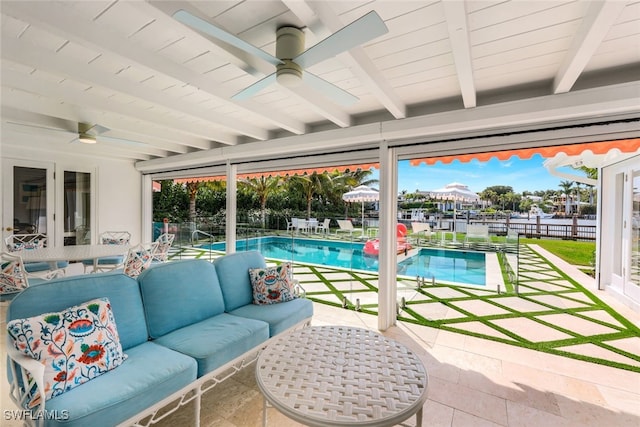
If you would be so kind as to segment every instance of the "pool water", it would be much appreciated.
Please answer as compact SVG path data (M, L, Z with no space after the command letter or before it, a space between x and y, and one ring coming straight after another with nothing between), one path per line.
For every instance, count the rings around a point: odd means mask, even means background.
M283 237L277 237L273 236L238 240L236 244L236 251L258 250L267 258L359 270L372 271L378 271L378 262L377 257L372 257L363 253L364 243ZM416 255L407 258L398 263L398 274L413 277L420 276L429 279L434 276L438 281L443 281L477 285L485 285L485 253L475 252L439 249L421 248ZM200 246L205 249L220 251L226 251L226 242L219 242Z

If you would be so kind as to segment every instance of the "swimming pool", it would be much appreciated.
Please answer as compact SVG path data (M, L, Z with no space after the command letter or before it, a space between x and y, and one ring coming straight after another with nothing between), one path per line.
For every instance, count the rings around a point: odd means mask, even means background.
M271 236L238 240L236 244L236 251L258 250L267 258L367 271L378 271L378 260L363 253L364 243L297 238ZM398 274L413 277L419 276L429 279L433 277L441 281L485 286L486 282L486 253L465 251L425 248L413 251L409 256L398 263ZM202 248L219 251L226 251L226 242L219 242L202 246Z

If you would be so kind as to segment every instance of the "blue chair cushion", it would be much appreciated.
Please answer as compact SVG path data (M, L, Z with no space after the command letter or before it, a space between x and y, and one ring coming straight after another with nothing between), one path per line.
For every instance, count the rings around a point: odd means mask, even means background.
M51 269L50 263L46 262L31 262L27 263L24 263L25 270L29 273L39 272L43 271L47 271ZM57 262L57 268L65 268L69 266L69 262L65 261Z
M233 253L217 258L214 262L218 276L224 299L225 311L230 312L238 308L253 302L253 291L250 279L249 269L260 268L265 268L266 264L263 256L257 251L246 251Z
M230 314L241 317L263 321L268 323L270 336L272 337L284 331L302 321L313 316L313 305L312 301L305 298L298 298L293 300L276 304L260 305L248 304L230 312Z
M158 338L182 327L196 323L208 318L224 312L224 304L215 268L210 262L203 260L186 260L156 265L144 271L138 276L150 338Z
M261 321L234 316L226 313L218 315L174 331L153 341L154 342L190 356L197 360L198 366L198 378L212 371L266 341L269 337L269 325Z
M108 257L98 258L97 263L99 265L116 265L120 264L124 262L124 256L117 256L115 257ZM82 264L91 266L95 263L92 259L88 259L86 260L82 260Z
M197 373L197 366L195 360L185 355L151 342L147 342L126 350L127 360L117 368L46 402L47 411L69 414L67 420L47 420L45 426L86 427L106 427L116 425L137 414L148 407L195 381Z

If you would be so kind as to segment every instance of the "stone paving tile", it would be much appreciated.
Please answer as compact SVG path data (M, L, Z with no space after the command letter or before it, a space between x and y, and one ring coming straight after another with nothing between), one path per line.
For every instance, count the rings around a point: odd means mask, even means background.
M580 302L569 299L568 297L579 296L577 292L576 293L562 294L562 296L558 295L543 294L539 295L532 295L527 297L533 300L551 305L558 308L575 308L590 307L594 304L590 301Z
M510 331L531 342L540 342L560 340L573 337L555 329L541 324L527 318L518 317L518 318L501 319L491 320L490 322Z
M444 287L440 286L436 287L430 287L428 286L422 289L424 292L439 298L445 299L446 298L461 298L468 297L468 295L454 288L450 287Z
M640 361L637 361L593 344L588 343L586 344L559 347L561 350L569 352L606 360L614 361L634 366L640 367Z
M558 277L560 277L555 274L540 272L522 272L520 276L521 281L529 279L533 279L546 280L553 279ZM554 273L556 272L551 272Z
M321 273L321 276L330 281L343 280L348 280L353 279L353 277L349 272L343 271L335 270L333 271L328 271Z
M575 316L568 314L552 314L548 315L536 316L539 319L557 326L577 333L584 336L587 336L603 334L607 334L619 332L619 330L591 321Z
M457 329L476 333L497 338L515 341L513 338L481 322L477 321L471 321L473 322L456 323L447 325L450 327Z
M515 311L522 312L529 312L548 311L549 308L531 301L515 296L505 296L507 297L496 298L494 302L498 303Z
M584 312L580 312L581 315L585 316L605 322L615 326L624 327L617 319L612 316L607 312L603 310L591 310ZM637 353L640 354L640 351Z
M441 320L450 318L449 315L450 312L456 315L454 317L460 318L465 317L465 315L438 302L432 302L434 303L411 304L407 307L421 316L428 320ZM407 317L411 318L411 315L407 315L401 312L401 316Z
M528 292L523 289L539 290L546 291L555 291L572 290L576 287L566 285L558 284L556 281L552 282L546 282L533 280L525 281L521 280L519 284L520 288L520 292Z
M370 290L371 288L357 280L352 280L350 281L335 281L331 282L332 286L338 290L342 292L348 292L356 290Z
M509 311L501 308L483 300L479 300L471 300L459 301L451 302L450 305L471 313L476 316L484 316L505 314L510 313Z
M626 338L615 340L611 340L607 341L607 344L614 346L627 352L636 355L640 355L640 337L629 337L631 338Z

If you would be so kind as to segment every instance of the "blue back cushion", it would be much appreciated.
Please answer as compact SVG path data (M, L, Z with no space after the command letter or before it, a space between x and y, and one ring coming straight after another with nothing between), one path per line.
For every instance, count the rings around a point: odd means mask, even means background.
M257 251L248 251L229 254L214 260L215 265L224 298L225 308L227 312L229 312L247 304L252 304L253 300L252 286L250 280L249 269L256 268L265 268L266 264L263 256Z
M7 321L15 319L30 317L51 312L58 312L67 308L98 298L105 297L109 299L111 305L121 344L124 350L148 341L148 335L139 287L137 281L121 273L103 273L60 278L28 287L14 298L7 310Z
M138 279L143 299L150 338L157 338L178 329L224 312L224 304L215 268L210 262L203 260L184 260L156 265L142 272Z

